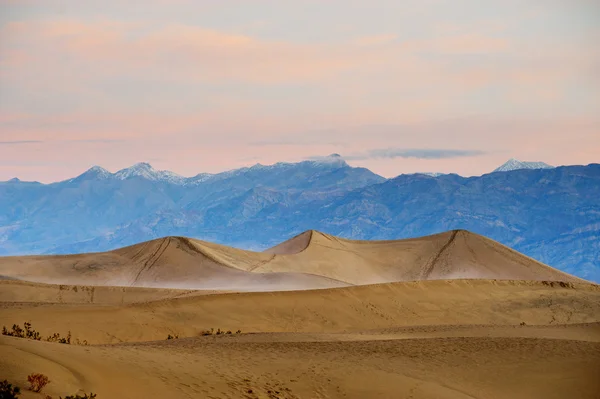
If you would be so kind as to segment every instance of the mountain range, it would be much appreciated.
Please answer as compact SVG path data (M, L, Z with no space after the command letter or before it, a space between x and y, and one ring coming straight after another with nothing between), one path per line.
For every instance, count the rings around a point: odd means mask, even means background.
M388 180L364 168L351 167L337 153L317 160L254 166L216 174L199 174L193 177L183 177L171 172L154 170L147 162L113 173L97 166L74 178L51 184L13 180L0 183L0 255L59 254L104 251L165 236L185 236L252 250L262 250L307 230L315 230L353 240L396 239L428 235L454 229L465 229L487 236L542 262L589 280L600 281L600 199L600 165L548 167L540 164L509 162L501 167L505 170L474 177L464 177L454 174L404 174Z

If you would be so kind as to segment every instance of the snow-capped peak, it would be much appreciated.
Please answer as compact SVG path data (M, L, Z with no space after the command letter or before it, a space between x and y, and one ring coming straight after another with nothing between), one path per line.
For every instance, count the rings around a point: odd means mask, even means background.
M337 154L331 154L327 156L310 157L310 161L317 164L332 166L347 166L346 162L341 155Z
M77 177L69 180L69 181L88 180L90 179L101 180L107 179L113 176L109 171L99 166L94 166L89 169Z
M530 162L520 161L514 158L511 158L506 162L492 172L503 172L515 170L526 169L550 169L555 167L550 165L543 162Z
M85 173L89 175L93 175L97 177L98 178L107 178L111 176L112 174L107 170L99 166L93 166L86 172Z
M134 177L141 177L153 181L166 181L171 183L180 184L184 182L185 178L179 175L169 171L160 171L156 170L148 163L142 162L121 170L115 174L116 179L125 180Z

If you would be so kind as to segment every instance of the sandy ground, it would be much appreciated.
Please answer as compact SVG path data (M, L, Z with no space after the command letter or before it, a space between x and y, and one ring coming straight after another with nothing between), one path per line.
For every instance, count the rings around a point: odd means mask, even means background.
M30 292L18 301L5 301L0 304L0 324L7 326L27 320L44 335L71 330L74 339L88 340L92 345L68 345L0 336L0 366L2 377L26 388L25 376L39 371L53 380L43 392L55 396L83 391L99 393L97 398L355 398L598 398L600 391L600 287L590 284L479 280L452 280L393 283L319 290L254 293L214 293L167 290L158 290L152 298L151 289L102 287L101 302L87 303L77 296L63 296L60 304L48 292L74 292L72 287L48 286L41 290L45 300L36 300ZM199 336L201 330L212 328L242 330L242 334ZM6 281L0 287L3 293L7 286L28 287L24 282ZM178 340L165 340L168 333L180 335ZM44 397L27 391L23 397ZM36 283L29 288L39 290L42 285Z
M93 391L99 398L433 398L528 398L600 398L600 287L564 274L478 235L457 231L413 240L370 242L348 241L310 231L261 254L180 238L166 238L106 253L71 256L0 258L0 295L0 327L29 322L43 336L72 333L72 345L0 336L0 378L24 388L22 398L41 398ZM52 381L39 395L26 390L26 375L43 372ZM204 336L203 330L231 330L232 334ZM168 341L168 334L180 337Z

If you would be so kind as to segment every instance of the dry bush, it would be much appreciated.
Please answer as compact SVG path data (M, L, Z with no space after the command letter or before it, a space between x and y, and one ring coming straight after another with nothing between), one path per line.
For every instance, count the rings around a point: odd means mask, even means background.
M48 336L46 340L49 342L55 342L65 344L71 344L71 333L69 330L67 337L61 338L59 333L54 333L52 336Z
M8 330L5 326L3 326L2 333L3 335L12 336L20 338L25 338L25 333L23 329L18 325L13 323L12 330Z
M3 335L12 336L20 338L25 338L35 340L41 340L41 334L37 331L33 329L31 323L25 321L24 325L24 329L17 324L13 324L12 328L13 329L9 330L3 325L2 332ZM67 337L61 338L59 333L55 333L52 335L47 337L46 340L49 342L56 342L66 344L71 344L71 334L69 330ZM85 340L85 344L88 344Z
M47 376L37 373L31 373L27 378L27 379L30 384L30 388L28 389L34 392L41 392L41 391L50 381Z
M2 380L4 381L0 381L0 399L17 399L20 394L20 388L15 386L13 386L6 380Z
M205 336L212 335L214 333L214 329L212 328L209 330L205 330L201 331L200 335Z
M84 394L83 396L79 395L80 394L71 395L64 397L60 397L60 399L94 399L96 398L96 394L90 392L90 394L89 395L85 393Z
M25 334L25 338L36 340L41 340L41 338L40 333L31 328L31 323L27 322L24 323Z

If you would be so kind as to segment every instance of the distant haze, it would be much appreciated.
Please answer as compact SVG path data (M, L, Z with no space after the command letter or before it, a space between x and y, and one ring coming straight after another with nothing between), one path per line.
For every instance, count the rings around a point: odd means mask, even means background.
M455 172L467 177L491 171L510 158L557 165L597 163L600 152L600 2L587 0L559 1L509 1L444 0L302 1L294 2L177 0L74 2L62 0L0 1L0 182L15 177L46 182L63 180L98 164L114 172L138 162L150 162L154 167L186 176L284 160L294 162L334 153L342 154L352 166L364 166L385 177L414 172Z

